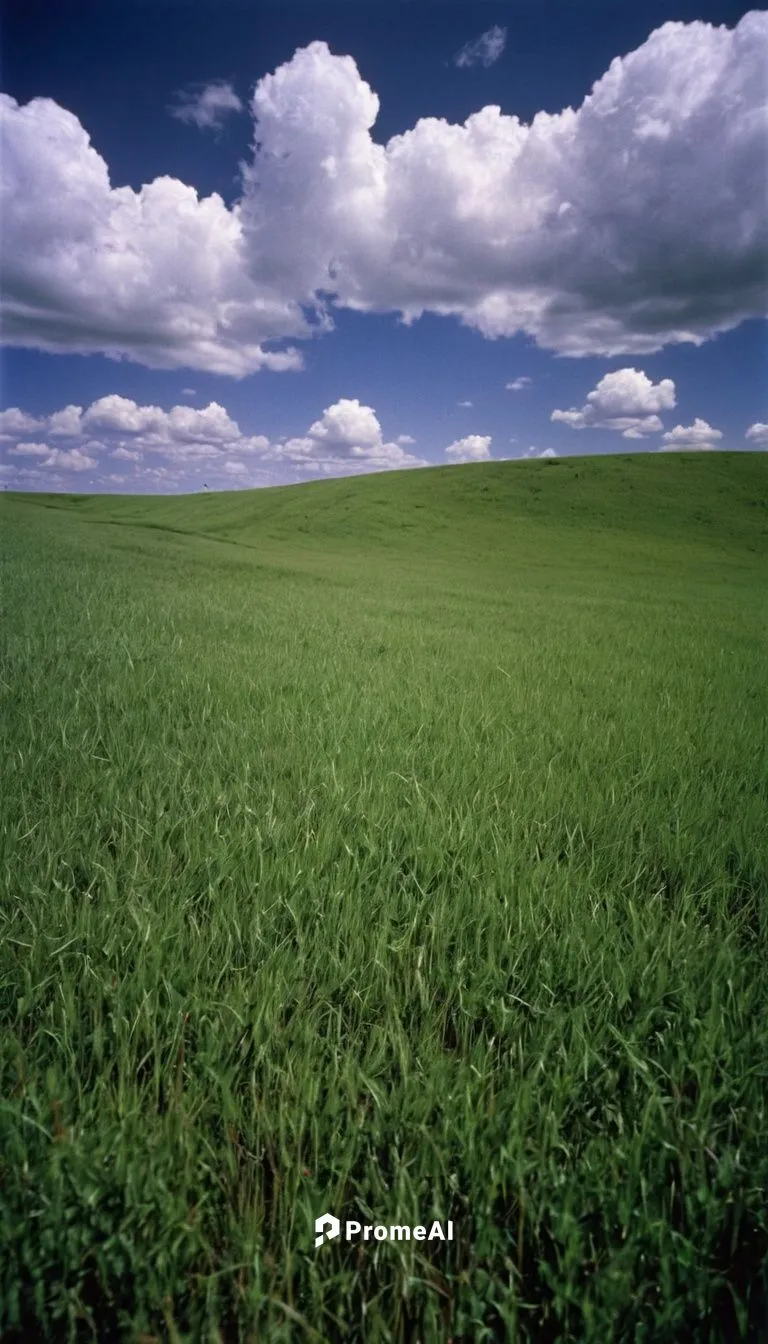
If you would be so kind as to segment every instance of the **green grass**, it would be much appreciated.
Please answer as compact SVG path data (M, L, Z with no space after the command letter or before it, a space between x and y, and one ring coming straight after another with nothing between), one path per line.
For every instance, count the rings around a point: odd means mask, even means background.
M696 454L456 467L189 499L10 495L0 501L3 627L0 684L3 763L0 934L0 1334L5 1339L480 1341L487 1339L675 1342L766 1338L768 1139L768 454ZM381 1222L456 1221L454 1243L313 1247L313 1218L325 1211Z

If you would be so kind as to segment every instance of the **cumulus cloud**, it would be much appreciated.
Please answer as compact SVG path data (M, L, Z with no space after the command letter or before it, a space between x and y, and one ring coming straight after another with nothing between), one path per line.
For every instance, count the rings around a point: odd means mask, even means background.
M89 456L77 448L65 449L53 448L44 465L76 471L84 471L96 467L97 463L96 459Z
M245 272L241 220L216 194L200 200L195 190L170 177L159 178L136 192L127 187L112 188L106 163L92 146L78 119L49 99L39 97L21 108L12 98L0 94L0 130L3 152L0 204L3 226L3 249L0 261L3 298L3 341L45 350L126 356L155 368L193 367L238 376L266 367L278 370L300 367L301 359L296 350L266 351L263 343L275 337L311 334L308 322L298 303L253 283Z
M585 405L581 409L553 410L551 420L564 423L573 429L604 428L621 432L625 438L635 439L664 429L657 412L674 408L676 401L675 383L670 379L664 379L654 385L644 372L631 368L624 368L605 375L587 396Z
M47 425L47 432L54 436L72 436L80 433L82 426L81 420L82 412L82 407L70 405L50 416Z
M713 450L723 436L721 431L713 428L704 420L696 417L692 426L685 427L679 425L663 435L661 451L680 450L678 451Z
M339 474L422 466L428 463L408 453L403 445L415 442L409 435L400 435L398 442L385 441L376 412L356 399L342 399L327 408L302 437L271 441L266 435L246 435L224 407L215 402L200 410L177 404L167 411L155 405L143 405L115 393L98 399L85 409L70 406L43 418L31 417L16 407L0 413L0 424L33 427L47 435L58 433L66 445L53 447L42 441L21 441L4 449L9 458L39 458L39 466L85 471L111 459L134 464L134 478L171 481L198 464L206 463L206 470L238 475L246 473L273 475L262 464L279 463L308 472Z
M16 407L12 407L0 411L0 440L6 440L21 434L33 432L44 427L45 421L32 416Z
M170 108L171 115L182 121L196 125L199 129L220 129L227 117L243 110L243 104L230 83L223 81L215 81L199 89L178 92L176 105Z
M206 408L199 410L179 405L166 412L155 406L139 406L131 400L118 395L110 395L97 400L87 409L82 422L85 429L104 432L140 435L146 445L161 448L170 444L225 444L241 438L238 425L218 403L212 401Z
M494 25L483 33L479 38L467 42L454 57L454 65L460 68L467 68L479 65L487 69L498 60L505 49L507 37L507 28L498 25Z
M73 470L85 470L98 464L97 454L127 462L138 463L151 453L180 466L197 461L217 459L233 453L240 455L263 454L270 446L266 436L244 434L222 406L213 402L201 410L179 405L166 411L155 405L140 405L128 398L115 394L96 399L84 412L81 407L69 406L45 418L34 418L15 407L1 413L0 423L6 427L5 438L11 425L31 425L49 437L57 436L66 445L52 447L46 442L19 442L6 450L9 457L33 456L43 459L42 465Z
M43 442L21 442L6 450L9 457L30 457L39 459L41 467L54 467L68 471L82 471L97 466L96 459L89 456L77 447L66 449L51 446Z
M752 441L757 448L762 449L768 449L768 424L757 422L746 430L745 438Z
M523 390L530 386L532 383L532 379L527 376L521 376L505 384L506 390L518 391Z
M291 438L273 447L269 455L305 468L318 468L322 470L353 472L395 469L428 465L424 461L406 452L399 442L384 442L381 426L373 408L363 405L356 399L341 399L324 411L322 417L312 424L304 436Z
M428 116L382 145L372 137L380 102L351 59L316 41L257 83L250 105L255 124L252 157L242 170L242 198L230 209L217 194L201 200L193 188L166 176L135 190L111 184L108 169L76 117L45 97L22 106L2 96L4 340L18 345L125 356L155 367L192 367L240 376L261 368L295 369L301 361L296 349L267 349L270 342L310 338L332 328L333 307L397 313L408 323L427 312L453 316L491 338L524 333L564 355L643 354L675 341L699 343L747 318L765 315L768 232L765 78L768 13L747 13L734 28L667 22L636 50L614 60L578 108L536 115L529 125L488 105L458 124Z
M492 440L491 436L468 435L450 444L445 450L445 455L455 463L464 463L488 460L491 458L490 447Z
M457 402L457 406L461 408L470 408L473 406L473 402L470 400L462 400Z

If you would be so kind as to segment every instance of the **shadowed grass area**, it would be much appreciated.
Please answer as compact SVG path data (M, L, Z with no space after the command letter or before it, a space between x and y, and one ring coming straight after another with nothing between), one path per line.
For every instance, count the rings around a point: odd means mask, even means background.
M3 770L0 932L0 1333L6 1338L225 1340L692 1340L765 1338L768 1253L768 690L768 456L700 454L472 465L232 494L169 498L6 496L0 503L3 629L0 693ZM456 1222L454 1242L313 1245L313 1219L326 1211L372 1223Z

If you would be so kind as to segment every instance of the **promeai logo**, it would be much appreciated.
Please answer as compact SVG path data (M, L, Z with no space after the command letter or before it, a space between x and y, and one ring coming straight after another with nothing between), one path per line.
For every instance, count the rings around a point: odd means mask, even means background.
M437 1220L433 1222L429 1228L425 1225L386 1225L362 1224L354 1219L344 1222L343 1239L347 1241L361 1240L366 1243L372 1239L378 1242L387 1241L429 1241L433 1240L454 1241L453 1221L449 1220L444 1224ZM315 1247L317 1248L326 1240L331 1240L341 1235L342 1227L339 1219L330 1213L326 1213L315 1219Z
M319 1247L325 1239L330 1240L340 1235L340 1220L327 1212L315 1220L315 1248Z

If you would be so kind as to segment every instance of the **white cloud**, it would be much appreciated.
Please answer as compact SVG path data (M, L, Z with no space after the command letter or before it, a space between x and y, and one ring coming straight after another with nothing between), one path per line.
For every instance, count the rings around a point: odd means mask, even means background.
M530 386L532 383L532 379L527 376L521 376L505 384L506 390L518 391L523 390Z
M53 448L50 455L46 460L44 466L54 466L74 471L84 471L97 466L97 460L85 454L78 448L65 449Z
M412 445L416 442L415 438L407 434L402 434L397 436L396 443L403 446Z
M238 376L263 368L297 368L297 351L267 349L269 342L308 338L330 329L333 304L361 311L396 312L411 322L427 311L456 317L490 338L524 332L546 347L567 355L645 354L671 342L700 342L766 312L768 213L764 80L768 14L755 10L730 29L700 22L663 24L636 51L616 59L577 109L538 114L529 125L488 105L459 125L427 116L383 146L371 137L380 104L349 56L333 56L324 42L314 42L257 84L250 106L255 120L252 160L243 170L243 199L231 208L167 176L135 190L110 183L108 169L75 116L43 97L21 107L10 97L1 97L4 189L3 290L5 341L55 351L97 351L166 369L185 366Z
M712 427L703 419L695 418L693 425L686 427L678 425L663 435L661 451L677 450L682 451L705 450L713 450L717 442L723 438L722 432Z
M37 431L44 427L45 421L38 419L15 407L0 411L0 440L14 437L18 435Z
M196 91L182 91L177 96L178 104L170 109L171 115L182 121L194 124L201 129L220 129L225 119L230 115L243 110L243 104L229 82L215 81Z
M492 440L491 436L468 435L450 444L445 450L445 455L455 463L464 463L488 460L491 458L490 447Z
M70 405L48 417L47 432L54 436L74 436L79 434L81 430L82 407Z
M656 412L673 408L676 404L675 383L670 379L664 379L654 385L644 372L631 368L624 368L605 375L588 395L584 406L579 410L554 410L551 416L552 421L564 423L577 430L590 427L611 429L622 433L624 437L634 439L663 430L663 424Z
M473 402L470 400L462 400L457 402L457 406L461 408L470 408L473 406Z
M407 453L398 442L384 442L380 424L373 408L363 405L356 399L342 399L325 410L320 419L311 425L305 436L293 438L274 446L271 451L272 456L302 466L331 471L343 470L348 471L383 470L427 465L424 461Z
M483 33L480 37L466 43L454 57L454 65L460 68L467 68L479 65L487 69L499 59L505 48L507 37L507 28L498 25L494 25Z
M259 463L279 462L311 472L331 474L423 466L428 463L404 451L415 440L403 434L398 442L385 442L376 411L356 400L342 399L327 408L302 436L273 442L265 435L245 435L224 407L215 402L200 410L178 405L166 411L156 405L142 405L115 393L95 400L87 409L68 407L46 418L36 419L15 407L1 413L6 425L32 424L43 433L57 432L67 440L67 448L52 448L45 442L21 442L5 450L9 457L39 457L45 466L54 465L70 470L82 470L114 459L135 465L134 476L159 480L180 479L176 473L205 462L207 472L219 470L229 475L255 471L258 476L272 475L261 466L246 465L241 459L258 459ZM144 465L145 459L153 454L171 466ZM95 429L100 438L90 437Z
M166 412L156 406L140 406L130 399L114 394L100 399L93 403L83 415L82 424L85 429L140 438L143 449L181 456L201 457L242 438L238 425L218 403L212 402L202 410L179 405Z
M8 456L34 457L40 459L43 467L56 467L60 469L79 471L87 470L97 465L96 459L89 456L76 447L69 449L52 448L46 443L29 442L17 444L14 448L7 449ZM25 475L23 469L20 474Z
M558 455L556 451L550 447L544 449L540 449L531 444L522 457L526 459L533 458L556 458Z
M9 456L27 456L46 457L50 454L51 450L48 444L40 442L22 442L8 449Z
M670 341L703 339L765 309L766 221L763 75L768 15L752 13L732 31L700 23L663 25L636 52L615 61L577 111L538 115L529 127L491 105L459 125L427 117L383 147L371 138L379 101L348 58L332 57L323 43L314 43L259 83L253 98L258 149L240 212L253 275L292 277L308 300L321 291L360 311L398 311L410 322L426 311L455 315L490 337L526 331L542 344L566 354L648 352ZM670 127L665 141L646 134L650 112Z
M126 356L151 367L172 368L186 366L240 376L264 367L280 370L301 366L296 351L267 352L262 343L277 336L308 335L310 328L298 304L252 282L245 271L241 219L216 194L200 200L195 190L169 177L159 178L136 192L127 187L111 188L107 166L76 118L49 99L39 98L22 107L5 95L0 95L0 127L2 131L3 284L4 342L46 350Z
M141 434L158 429L165 424L165 413L157 406L140 406L132 400L116 393L98 399L87 409L83 418L83 424L89 429L95 429L101 432L120 432L130 434Z
M182 396L196 396L196 389L187 387L182 389Z
M768 449L768 424L757 422L746 430L745 438L753 441L756 447L760 449Z

